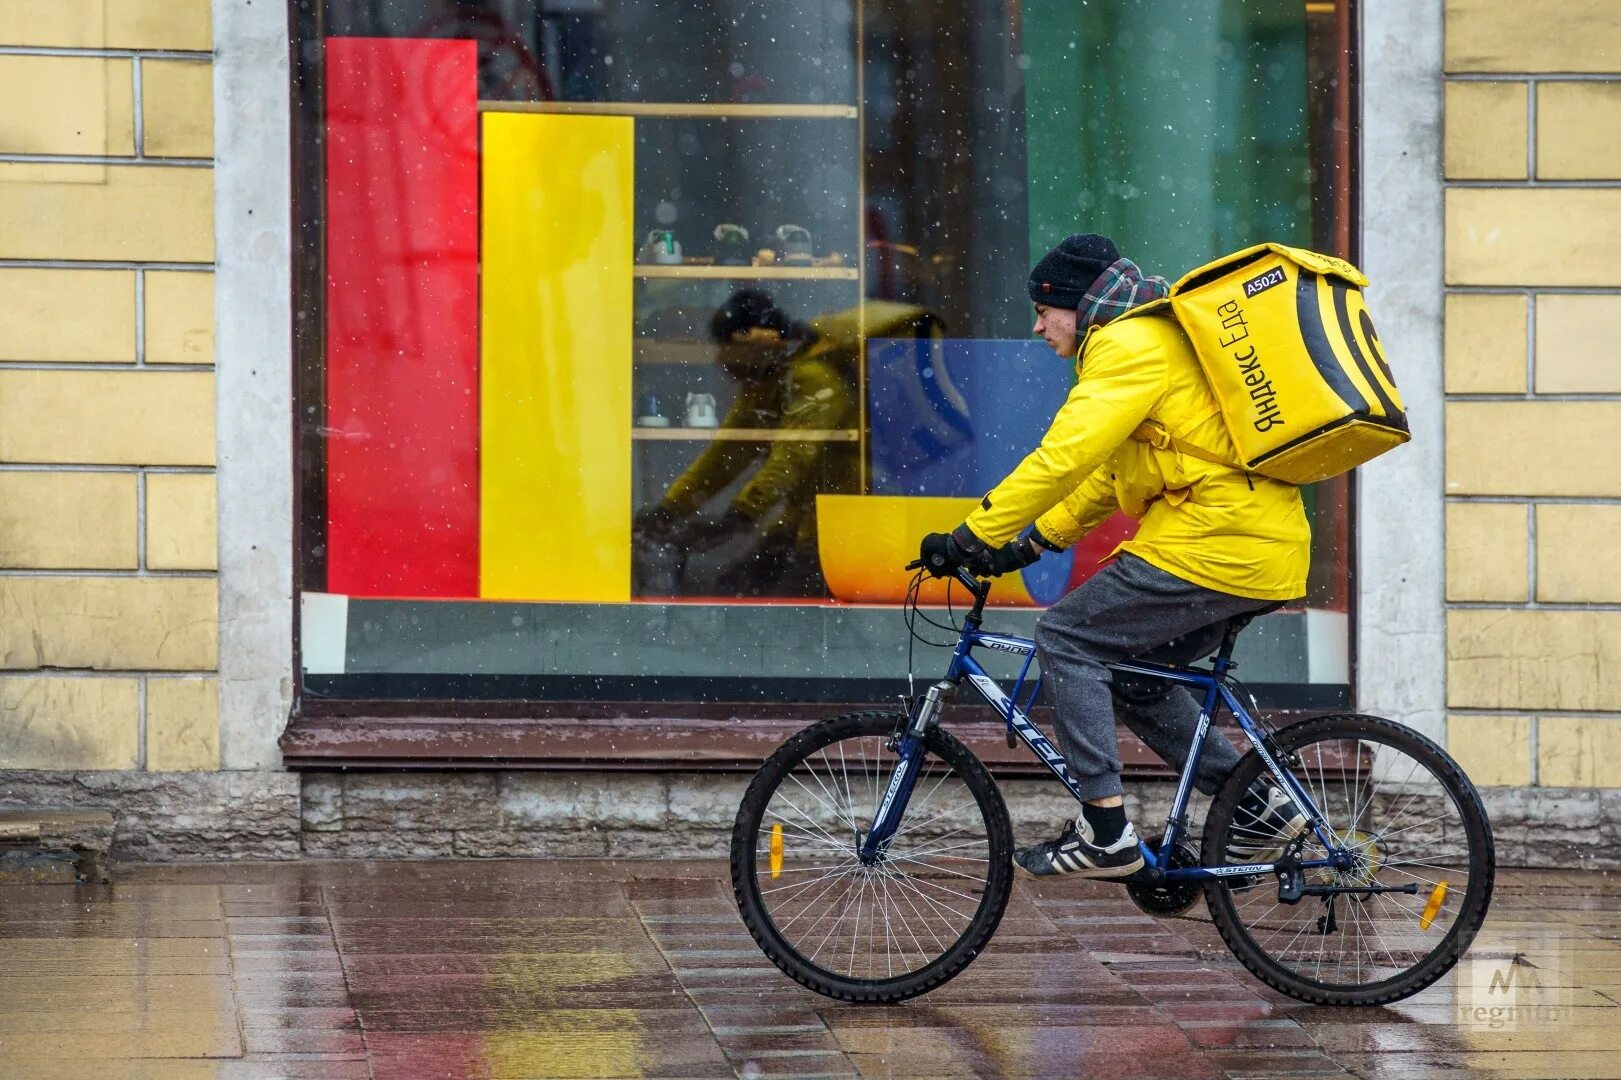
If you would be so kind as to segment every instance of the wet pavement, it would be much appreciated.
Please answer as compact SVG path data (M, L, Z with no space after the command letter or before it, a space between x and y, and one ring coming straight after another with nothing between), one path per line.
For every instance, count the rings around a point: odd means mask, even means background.
M1621 875L1503 871L1491 915L1469 957L1441 982L1404 1003L1371 1009L1309 1007L1269 991L1233 961L1199 906L1188 919L1144 917L1115 885L1021 880L992 945L964 974L929 996L892 1008L836 1004L797 986L764 960L738 919L721 862L555 860L268 864L122 868L111 886L0 885L0 1076L50 1080L238 1078L635 1077L1109 1077L1415 1076L1621 1077Z

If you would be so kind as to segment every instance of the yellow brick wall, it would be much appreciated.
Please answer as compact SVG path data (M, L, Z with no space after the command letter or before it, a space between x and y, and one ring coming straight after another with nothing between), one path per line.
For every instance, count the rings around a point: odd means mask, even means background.
M1621 162L1621 7L1612 0L1446 0L1444 165L1446 176L1445 450L1449 745L1480 784L1621 788L1621 585L1613 567L1621 547L1621 472L1613 461L1621 440Z
M212 73L209 0L7 0L0 4L0 768L210 770L219 766L217 690L218 616L214 456Z

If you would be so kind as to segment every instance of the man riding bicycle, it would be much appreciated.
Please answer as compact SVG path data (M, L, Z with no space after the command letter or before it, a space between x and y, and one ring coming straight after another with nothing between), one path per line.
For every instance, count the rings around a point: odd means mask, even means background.
M1120 545L1111 564L1043 612L1034 636L1065 761L1083 796L1082 814L1055 839L1018 850L1017 863L1034 875L1072 873L1095 878L1123 878L1143 867L1136 831L1126 819L1114 722L1117 717L1168 763L1181 769L1199 719L1200 705L1185 688L1111 672L1107 664L1133 657L1183 665L1213 653L1231 621L1271 610L1305 594L1310 534L1298 487L1219 463L1238 458L1192 346L1168 311L1121 319L1130 310L1168 295L1165 279L1146 276L1104 236L1071 235L1036 263L1027 285L1037 318L1033 329L1062 357L1076 357L1078 379L1042 441L952 532L928 534L920 544L924 565L938 577L962 567L986 576L1013 572L1036 561L1043 551L1063 551L1118 510L1141 521L1136 537ZM1246 839L1230 853L1242 861L1268 861L1305 827L1305 820L1281 791L1263 781L1248 793L1236 816ZM1224 737L1207 740L1194 781L1201 792L1214 794L1240 758Z

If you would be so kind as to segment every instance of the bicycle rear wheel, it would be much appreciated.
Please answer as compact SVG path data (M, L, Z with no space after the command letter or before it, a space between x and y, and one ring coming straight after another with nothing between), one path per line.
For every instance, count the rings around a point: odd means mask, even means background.
M899 714L861 713L830 718L795 734L766 761L746 791L734 827L730 861L734 891L744 923L768 958L793 979L825 996L859 1002L893 1002L927 992L961 972L986 944L999 922L1011 890L1011 828L1005 806L990 774L966 747L946 732L932 727L925 739L925 757L900 826L873 866L862 865L858 855L898 758L888 743L906 722Z
M1489 906L1495 870L1491 831L1477 792L1456 763L1435 743L1403 725L1377 717L1348 714L1317 718L1283 728L1274 739L1280 763L1295 777L1326 818L1334 845L1350 854L1346 866L1303 869L1305 886L1382 890L1303 896L1293 903L1282 901L1276 876L1234 878L1207 884L1205 896L1215 924L1236 956L1259 978L1286 994L1314 1004L1380 1005L1418 993L1452 968L1474 938ZM1213 802L1205 826L1202 860L1205 866L1240 865L1253 859L1228 856L1234 843L1253 846L1252 824L1237 812L1238 801L1263 772L1264 764L1253 750L1242 759ZM1328 849L1309 832L1298 856L1302 862L1329 858Z

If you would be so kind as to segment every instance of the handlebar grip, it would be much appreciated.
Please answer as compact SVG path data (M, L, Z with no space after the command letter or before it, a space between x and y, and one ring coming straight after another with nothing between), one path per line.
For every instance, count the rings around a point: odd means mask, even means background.
M905 566L905 571L912 571L922 569L924 565L923 561L920 558L912 561Z

